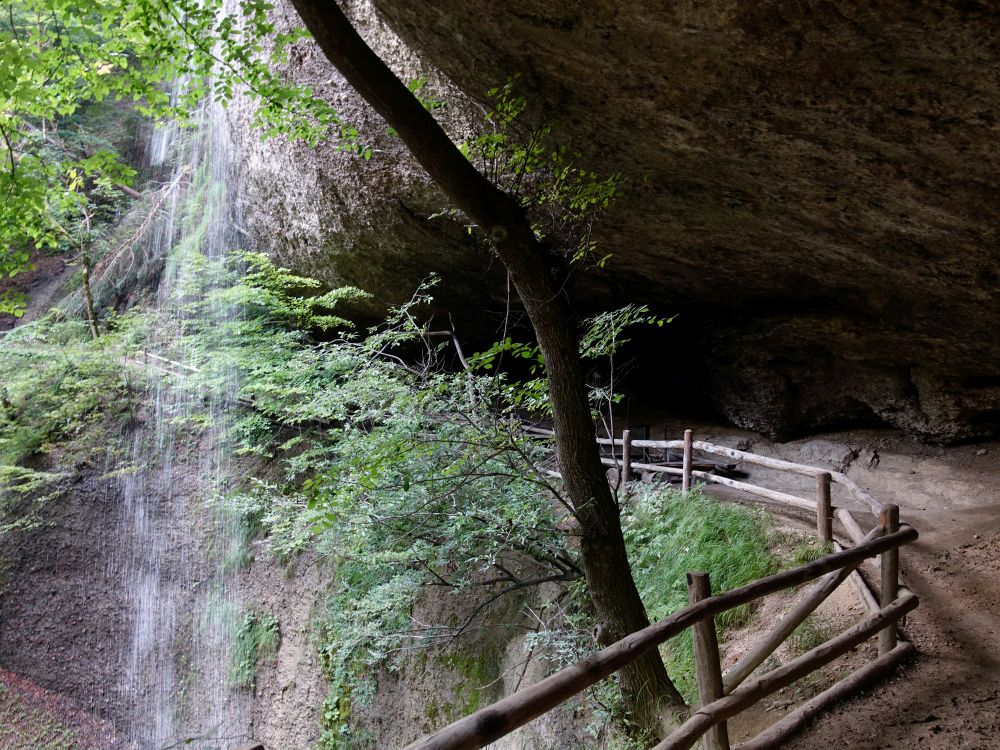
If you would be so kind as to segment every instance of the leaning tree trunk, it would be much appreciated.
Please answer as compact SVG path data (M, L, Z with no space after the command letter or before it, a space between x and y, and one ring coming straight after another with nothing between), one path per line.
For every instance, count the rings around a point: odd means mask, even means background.
M506 267L534 327L545 362L555 426L555 448L562 475L581 528L581 554L590 593L606 640L614 641L649 624L647 615L633 580L624 545L618 510L600 463L577 338L570 311L553 274L554 264L545 246L537 240L520 205L475 169L423 106L360 37L334 1L291 0L328 59L367 102L381 114L448 197L480 227ZM662 718L684 704L654 648L621 671L621 685L631 718L642 730L654 734L662 733Z
M544 356L553 411L556 450L560 471L580 525L582 561L591 597L604 632L602 638L606 645L650 624L630 570L621 528L619 508L613 497L600 459L578 343L568 307L527 223L522 227L508 226L513 231L495 244L530 318ZM659 735L667 728L666 721L684 702L668 676L655 648L622 670L620 680L630 718L642 734Z

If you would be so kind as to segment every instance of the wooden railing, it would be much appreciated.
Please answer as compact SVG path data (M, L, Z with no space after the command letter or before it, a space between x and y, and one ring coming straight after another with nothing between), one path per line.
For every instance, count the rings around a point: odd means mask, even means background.
M628 482L633 469L682 475L682 489L689 489L694 478L720 483L782 505L815 512L818 538L832 545L834 552L810 563L769 576L722 594L711 595L709 573L688 573L689 606L617 642L583 660L412 743L406 750L450 750L482 748L568 700L689 627L693 630L699 704L688 718L653 750L684 750L703 737L705 750L730 750L726 721L766 697L836 659L878 633L878 657L842 679L748 741L736 746L736 750L758 750L776 747L830 704L856 692L869 682L892 669L915 650L911 644L900 639L895 624L918 605L918 598L899 583L899 548L917 539L917 530L900 524L897 505L883 505L844 474L696 441L689 429L681 441L631 440L627 430L620 439L602 438L599 443L621 449L621 461L614 455L603 462L619 467L621 480ZM722 612L811 581L817 581L791 610L724 674L721 670L714 617ZM851 582L867 614L860 622L786 664L754 677L757 670L808 616L846 579ZM694 451L817 479L815 498L805 498L757 486L694 468ZM831 505L831 484L837 484L879 518L878 524L866 534L850 510ZM681 466L632 461L632 448L682 450ZM878 601L857 570L862 562L877 557L880 585ZM845 550L833 536L833 517L838 518L853 546Z

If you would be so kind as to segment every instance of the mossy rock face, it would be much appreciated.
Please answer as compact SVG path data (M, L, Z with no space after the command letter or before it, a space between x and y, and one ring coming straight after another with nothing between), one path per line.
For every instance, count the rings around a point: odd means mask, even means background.
M846 423L889 424L924 438L944 441L995 434L1000 427L1000 340L992 332L1000 311L995 212L1000 155L993 130L998 89L1000 62L990 41L1000 35L1000 17L976 3L839 2L836 12L774 1L738 5L728 0L640 9L606 1L588 5L587 15L541 0L506 2L443 0L432 7L393 0L351 4L358 24L378 53L406 80L428 73L447 128L460 141L470 115L487 90L519 72L532 119L557 123L559 136L599 174L622 173L636 184L596 228L602 254L613 253L605 271L576 273L572 300L579 311L618 306L623 299L682 314L655 348L663 352L683 338L686 365L667 360L656 364L690 380L695 394L738 425L782 436ZM462 333L492 335L491 306L503 312L504 283L494 283L489 259L470 243L460 223L428 217L449 203L314 48L287 71L326 98L380 150L369 163L328 148L261 144L250 128L250 108L230 114L248 233L283 262L332 284L348 282L367 288L381 302L399 302L432 269L442 273L437 304L452 311ZM279 2L279 16L292 23L291 7Z
M442 666L461 675L452 692L452 700L447 707L452 710L445 712L452 714L451 721L474 712L480 708L503 696L497 681L499 676L499 667L496 654L461 652L441 656L438 660Z
M483 612L475 627L470 628L446 647L417 650L378 669L373 676L375 684L365 685L354 694L345 690L327 697L324 713L330 720L328 737L330 748L401 747L449 723L465 716L503 697L505 687L501 675L501 663L509 645L510 629L502 626L519 620L520 598L513 596L504 598ZM470 616L485 594L475 589L461 597L429 586L413 607L412 618L420 622L448 621L450 614L463 621Z
M233 625L232 651L229 678L231 685L251 689L255 687L258 664L274 656L280 644L281 635L278 621L272 613L249 608L243 614L241 619Z
M483 330L491 322L482 305L468 307L467 301L491 296L502 309L506 291L505 274L458 221L429 218L450 207L449 201L408 153L400 139L387 133L385 123L337 74L317 49L308 48L287 73L298 80L308 80L318 96L337 103L338 115L358 129L376 151L369 162L325 144L315 149L276 138L262 143L252 126L254 106L239 97L228 112L229 133L234 153L232 183L241 185L235 198L247 241L276 258L277 262L331 286L352 285L373 293L372 300L338 306L338 312L380 321L388 306L410 299L418 285L433 272L443 279L435 291L435 305L463 312L460 327L466 332ZM352 20L404 81L429 74L428 90L452 104L436 113L453 133L468 131L468 112L462 105L462 92L426 66L396 37L367 1L351 5ZM274 17L279 27L299 27L300 21L289 4L278 2Z

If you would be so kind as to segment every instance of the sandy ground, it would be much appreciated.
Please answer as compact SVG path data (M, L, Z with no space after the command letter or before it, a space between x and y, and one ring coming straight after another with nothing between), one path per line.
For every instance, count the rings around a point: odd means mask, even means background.
M919 597L921 606L908 617L903 633L917 646L918 656L894 675L826 714L786 746L799 750L913 748L980 750L1000 746L1000 441L944 448L922 445L895 433L880 431L843 432L780 444L726 427L696 426L696 439L727 445L800 462L843 470L882 501L899 504L902 521L916 527L921 537L901 552L901 577ZM754 483L811 497L809 482L761 470L748 480ZM860 509L843 495L834 493L834 503ZM865 528L875 525L873 516L858 513ZM681 434L680 424L666 427L670 437Z
M922 600L919 608L909 619L905 631L920 651L916 660L894 678L834 710L790 746L804 750L832 748L960 748L967 750L994 748L1000 743L1000 507L996 493L982 505L918 510L901 505L906 518L921 532L920 540L903 551L903 578Z

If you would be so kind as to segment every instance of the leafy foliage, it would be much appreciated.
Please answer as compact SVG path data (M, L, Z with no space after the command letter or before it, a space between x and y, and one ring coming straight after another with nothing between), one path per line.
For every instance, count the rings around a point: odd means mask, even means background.
M108 444L104 433L109 422L119 422L130 414L135 389L119 362L105 349L88 340L84 326L77 322L60 322L54 319L44 319L8 333L0 342L0 533L28 529L41 523L46 504L61 494L64 473L32 469L23 464L33 455L49 451L55 443L83 437L91 445Z
M233 375L241 403L252 405L231 427L231 436L241 452L282 462L284 477L253 481L226 502L266 534L269 550L286 560L313 548L337 561L336 585L317 629L331 690L323 709L326 747L341 747L357 741L350 719L353 705L372 696L374 670L380 666L398 667L413 651L448 642L476 624L489 603L549 580L570 584L582 577L572 541L572 509L541 469L550 453L545 442L523 435L520 410L531 401L530 389L491 369L504 356L519 356L542 368L537 348L508 341L476 357L473 372L447 372L436 365L440 350L418 322L420 308L429 301L429 286L362 337L342 330L328 306L360 294L354 289L322 294L315 284L270 264L262 255L244 255L241 262L211 260L189 250L187 282L178 292L180 335L163 340L177 347L199 371L189 377L208 389ZM629 308L588 321L587 356L608 357L625 339L628 326L663 323L644 308ZM410 618L412 605L430 586L460 602L477 602L455 621L417 623ZM586 631L587 607L580 598L567 617ZM240 315L206 316L204 310L239 306ZM545 381L538 377L537 395L544 394ZM614 706L613 694L601 702ZM152 325L160 333L170 326Z
M652 326L661 327L676 317L664 318L651 313L648 306L629 304L622 308L602 313L583 321L580 339L580 357L585 360L607 365L611 374L611 380L603 385L595 376L588 380L590 402L597 411L608 410L621 399L621 394L616 391L613 376L614 355L630 340L624 334L637 326ZM524 360L528 362L528 377L512 382L498 382L494 385L499 388L505 408L547 416L551 414L544 360L538 345L514 341L511 336L472 356L469 360L470 367L477 371L500 372L505 359Z
M87 246L70 223L93 211L94 191L129 185L137 173L107 141L85 143L73 136L73 118L93 104L124 100L151 118L193 123L206 102L229 103L237 91L247 91L256 102L255 124L264 137L283 135L313 145L331 136L340 139L342 147L370 159L371 149L358 141L357 130L341 122L330 104L314 96L310 87L285 81L279 72L292 47L308 35L299 28L280 32L270 20L271 3L261 0L243 0L236 15L223 12L223 0L11 0L0 28L0 193L0 279L28 269L32 247L56 247L74 236L73 245ZM0 310L20 314L24 301L9 296L0 301Z
M9 466L17 465L31 454L44 449L51 441L79 434L106 415L129 413L132 389L127 373L104 349L89 342L83 325L77 322L56 323L44 321L9 332L0 346L0 463Z
M366 298L371 295L352 287L341 287L319 294L311 293L322 285L316 280L291 273L288 269L275 267L263 253L244 252L237 256L243 267L240 283L232 286L224 293L208 299L210 303L220 301L224 304L232 305L244 311L250 316L267 312L272 323L283 323L294 328L327 330L338 326L347 328L352 325L349 321L330 312L341 302Z
M280 462L284 474L252 482L222 501L246 521L247 531L265 533L270 551L287 560L313 548L337 561L336 585L319 627L322 657L333 691L325 709L330 737L342 737L351 701L363 700L376 665L397 665L402 654L448 640L477 623L476 616L492 601L545 581L570 581L581 575L560 523L562 496L536 469L546 458L546 447L523 435L515 412L498 408L495 377L444 371L435 364L440 351L417 322L419 309L430 299L426 287L363 337L333 326L347 327L330 308L361 293L348 289L324 293L315 284L254 255L223 261L210 260L192 248L180 248L188 271L169 309L123 325L118 336L148 347L151 341L197 369L185 377L185 386L198 393L238 383L237 400L248 407L229 426L229 437L242 453ZM413 602L431 585L461 601L479 601L460 621L417 624L409 618ZM203 315L212 308L223 315Z
M487 93L493 100L493 107L485 114L483 130L461 146L462 151L485 176L514 197L529 211L536 236L547 239L552 248L574 262L589 260L602 268L611 256L596 257L597 245L591 232L598 217L621 194L623 180L620 174L602 176L582 165L582 155L558 143L551 124L533 126L524 122L528 107L527 99L516 90L519 76L515 75Z
M78 324L48 322L21 328L3 342L10 360L0 360L17 387L5 397L16 409L4 412L21 444L32 447L90 425L103 410L121 410L132 389L119 357L135 348L155 348L196 366L184 386L196 393L235 381L243 410L227 429L242 452L278 462L284 471L249 483L222 501L243 521L243 556L250 538L260 533L271 552L289 560L310 548L337 561L334 588L317 624L317 638L331 689L324 707L324 745L332 749L364 741L352 723L353 705L371 699L377 667L398 668L413 651L445 643L477 624L487 605L544 581L562 582L572 594L557 606L558 616L531 641L557 663L574 660L593 648L588 610L573 542L572 510L541 470L549 451L543 441L523 436L517 405L508 398L517 387L486 367L489 357L480 356L481 371L449 373L436 366L439 348L417 321L431 289L424 288L363 338L346 330L335 305L360 295L356 289L331 293L256 254L212 261L189 242L176 248L189 271L168 308L123 315L101 345L86 341ZM739 568L739 575L757 577L751 541L767 537L764 524L753 513L731 515L706 499L650 498L633 507L626 531L638 581L655 617L683 605L683 587L663 586L690 567ZM253 683L257 661L276 645L276 624L255 610L238 621L231 680L245 686ZM592 357L614 353L604 338L623 340L627 325L657 323L646 310L628 308L620 314L595 318L585 342ZM413 603L431 587L454 599L463 616L444 622L414 622ZM14 364L25 355L46 366L56 391L32 394L33 380ZM620 696L611 682L592 695L609 722L620 713ZM527 356L541 366L534 349L509 345L501 354ZM7 472L14 482L30 484L47 478ZM43 438L24 431L36 424L52 425ZM738 585L735 575L715 579L719 588ZM675 547L697 545L698 553L677 555ZM236 310L241 314L203 315L207 310Z
M0 538L9 533L28 530L43 524L45 506L62 494L57 482L65 478L64 474L38 471L23 467L4 465L0 465Z

